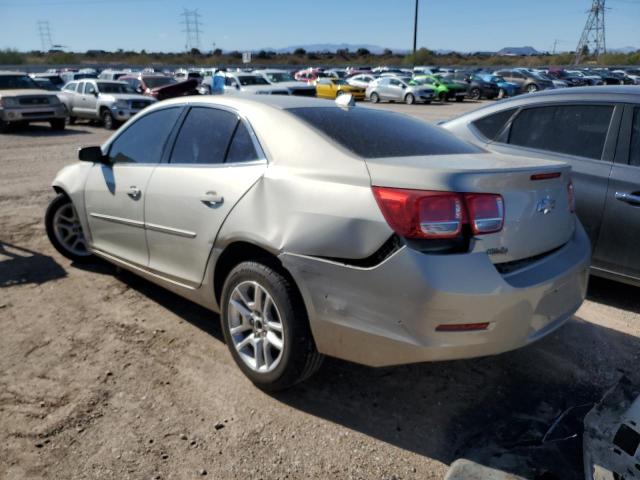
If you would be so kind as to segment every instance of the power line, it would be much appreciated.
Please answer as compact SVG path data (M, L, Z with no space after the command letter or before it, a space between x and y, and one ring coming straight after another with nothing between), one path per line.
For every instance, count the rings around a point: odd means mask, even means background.
M38 21L37 24L43 53L51 49L53 44L51 34L50 25L48 21Z
M574 61L574 65L579 64L585 55L592 54L599 60L600 55L606 53L605 24L605 0L593 0L593 2L584 28L575 52Z
M184 20L180 22L186 27L181 31L186 34L185 50L190 50L194 48L200 49L200 42L202 21L200 22L201 15L199 14L197 9L189 10L185 8L180 15Z

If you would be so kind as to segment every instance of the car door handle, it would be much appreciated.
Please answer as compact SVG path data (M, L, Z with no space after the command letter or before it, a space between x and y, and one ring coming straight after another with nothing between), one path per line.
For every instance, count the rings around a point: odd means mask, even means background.
M131 186L129 189L129 192L128 190L127 195L131 197L132 199L137 200L141 197L141 192L142 191L135 186Z
M615 192L615 198L618 200L625 202L634 206L640 206L640 195L630 193L622 192Z
M224 200L223 196L219 195L214 191L208 191L201 199L200 198L201 202L210 207L214 207L214 206L222 204Z

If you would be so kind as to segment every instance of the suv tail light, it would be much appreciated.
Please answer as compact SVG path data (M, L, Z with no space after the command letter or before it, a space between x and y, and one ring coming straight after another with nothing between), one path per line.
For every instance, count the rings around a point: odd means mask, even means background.
M575 212L575 193L573 184L571 180L570 180L567 186L568 202L570 212L573 213Z
M464 224L469 224L473 233L477 235L501 231L504 223L504 206L502 196L494 194L486 194L427 191L386 187L373 187L373 193L386 221L395 232L403 237L423 239L448 239L458 237L461 233Z

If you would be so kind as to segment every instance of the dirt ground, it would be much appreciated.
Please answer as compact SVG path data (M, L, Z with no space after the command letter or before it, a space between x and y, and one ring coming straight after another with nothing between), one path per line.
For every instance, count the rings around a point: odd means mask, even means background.
M270 396L253 387L236 368L224 344L216 315L138 278L102 263L87 267L72 264L53 250L45 236L42 218L48 201L54 196L48 185L60 167L75 161L76 146L102 143L109 135L102 128L80 124L58 134L41 125L0 136L0 479L187 479L192 478L319 479L441 479L454 459L473 456L480 449L497 451L530 440L568 406L594 401L624 373L637 382L640 356L640 289L592 278L587 301L572 320L554 334L527 348L490 358L374 369L328 358L318 375L293 390ZM409 112L429 120L443 119L475 104L439 106L380 106ZM490 465L500 454L482 460Z

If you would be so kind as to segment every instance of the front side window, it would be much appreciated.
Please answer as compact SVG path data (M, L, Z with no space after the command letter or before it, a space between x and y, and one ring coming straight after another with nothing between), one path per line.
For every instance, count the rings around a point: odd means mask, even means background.
M76 82L71 82L64 86L63 90L66 91L72 92L76 90L77 84Z
M594 159L601 159L608 130L614 107L607 105L560 105L525 109L519 113L513 122L510 130L508 143L515 145Z
M304 107L288 109L289 112L342 147L363 158L375 158L475 153L485 152L484 150L458 139L450 133L415 118L389 111L360 108L343 109L339 107Z
M112 163L133 163L152 164L160 162L165 144L181 112L181 107L173 107L155 111L143 116L127 127L115 140L110 147L109 156Z
M226 111L212 108L194 107L190 111L179 132L171 156L170 163L177 164L219 164L224 162L231 138L238 122L238 116Z
M517 110L515 108L498 112L481 118L476 120L472 123L488 140L495 140L515 111Z
M633 118L631 139L630 152L630 164L636 166L640 166L640 108L635 108Z

